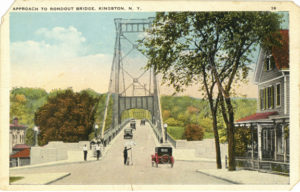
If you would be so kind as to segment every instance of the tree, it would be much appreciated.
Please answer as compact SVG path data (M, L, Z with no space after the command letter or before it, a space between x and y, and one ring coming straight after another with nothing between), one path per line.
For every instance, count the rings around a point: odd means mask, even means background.
M35 137L34 133L35 134L33 129L31 128L27 128L26 133L25 143L30 146L33 146L35 143Z
M186 139L189 141L202 140L204 135L204 129L198 125L196 124L189 124L186 126L185 133Z
M164 82L168 81L170 85L174 87L176 91L182 91L184 86L188 86L196 82L201 82L201 89L205 90L209 103L211 114L213 118L213 127L215 140L216 158L217 168L221 169L222 167L219 140L217 125L217 113L219 98L215 99L213 98L216 81L209 75L211 70L207 67L205 59L194 46L196 39L190 39L195 36L194 29L194 23L190 21L194 16L185 12L179 13L173 12L175 13L158 13L155 20L152 28L149 32L149 36L143 42L146 49L141 50L150 57L147 67L153 67L155 72L162 73Z
M232 88L234 83L243 82L246 78L248 74L251 61L250 56L258 45L262 45L265 49L270 49L274 44L278 44L277 38L280 21L280 17L277 13L263 12L172 12L168 13L157 13L153 25L144 41L141 49L149 58L147 68L153 67L156 73L162 73L163 80L167 81L178 91L182 91L184 86L188 86L197 81L202 83L202 90L209 101L213 122L216 150L217 168L221 167L219 143L217 124L217 115L218 105L221 104L221 112L227 128L227 132L229 163L229 170L235 170L234 119L234 112L231 102ZM214 92L217 85L218 93Z
M247 151L247 146L250 145L251 145L251 129L247 129L243 127L237 127L235 131L235 139L236 143L235 150L235 154L239 156L244 156Z
M163 110L162 115L162 116L164 120L169 118L170 116L170 111L168 110Z
M39 142L40 145L45 145L50 141L54 141L77 142L83 140L88 140L88 136L93 129L94 121L94 116L96 111L98 99L91 97L88 93L84 92L80 93L75 93L69 89L62 92L59 92L52 97L48 97L48 102L43 106L36 111L35 116L35 124L40 127Z

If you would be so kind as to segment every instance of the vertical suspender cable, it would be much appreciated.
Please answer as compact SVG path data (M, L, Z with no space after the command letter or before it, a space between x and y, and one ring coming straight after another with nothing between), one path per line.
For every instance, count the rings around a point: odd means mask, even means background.
M111 94L111 90L113 78L113 73L115 64L116 56L116 52L117 46L119 35L118 31L117 29L117 33L115 41L114 54L113 60L111 68L110 77L109 85L106 99L105 109L103 118L101 134L101 138L105 137L104 136L105 123L106 121L108 109L109 102Z

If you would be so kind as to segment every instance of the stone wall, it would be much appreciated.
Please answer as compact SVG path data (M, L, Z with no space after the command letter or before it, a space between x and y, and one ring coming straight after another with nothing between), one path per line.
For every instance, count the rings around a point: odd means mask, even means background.
M200 157L211 158L215 158L215 144L214 139L205 139L201 141L194 141L180 140L176 140L176 149L194 149L195 151L195 156ZM220 144L221 156L223 158L225 158L225 154L226 156L228 152L227 144Z
M71 151L82 151L82 147L83 147L85 143L89 148L89 141L81 141L77 143L65 143L61 141L52 141L54 142L50 142L46 145L41 147L31 147L30 159L32 165L35 164L45 163L53 161L66 160L68 159L68 152Z

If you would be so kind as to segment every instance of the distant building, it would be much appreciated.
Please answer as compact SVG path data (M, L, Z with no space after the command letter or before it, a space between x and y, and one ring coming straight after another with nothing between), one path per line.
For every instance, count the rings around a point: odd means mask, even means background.
M10 155L13 151L13 147L18 144L25 144L25 137L27 126L19 124L18 122L18 118L16 116L13 120L12 124L10 124L9 139L9 149Z
M243 157L237 157L237 161L244 166L256 169L267 169L282 172L289 172L289 151L290 147L289 134L289 103L290 93L289 62L289 30L281 30L282 40L281 39L282 47L273 47L271 52L266 52L265 50L261 49L254 76L254 80L258 87L259 98L258 99L257 113L243 118L236 121L235 125L241 127L250 128L252 136L252 144L248 148L248 153Z
M11 155L10 156L10 167L12 167L28 165L30 164L30 146L29 146L25 144L18 144L13 147L13 151Z

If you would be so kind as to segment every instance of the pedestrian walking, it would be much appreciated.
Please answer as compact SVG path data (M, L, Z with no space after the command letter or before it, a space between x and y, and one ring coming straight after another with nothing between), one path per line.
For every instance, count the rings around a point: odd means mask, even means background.
M87 149L86 143L83 148L84 157L84 161L88 160L87 159L88 147Z
M130 148L125 147L123 151L124 159L124 165L126 165L128 157L128 150L132 149Z
M101 158L104 152L104 148L102 142L100 142L100 156Z
M96 147L97 160L99 160L100 154L100 147L99 142L96 146Z

